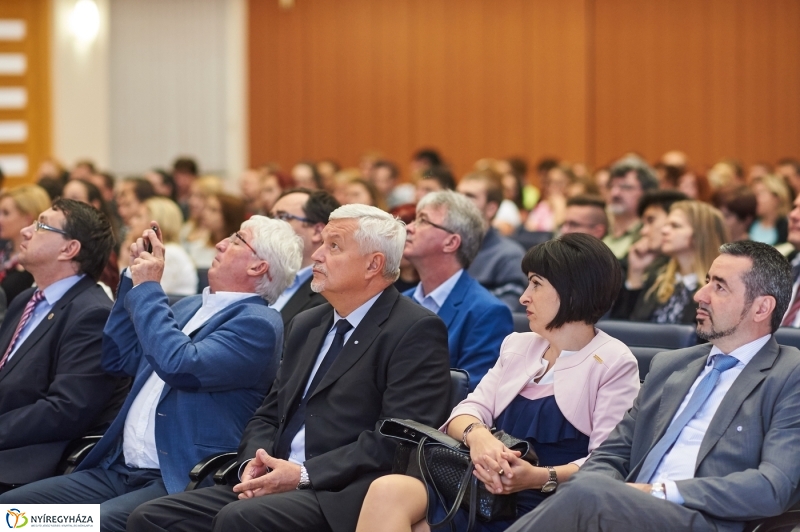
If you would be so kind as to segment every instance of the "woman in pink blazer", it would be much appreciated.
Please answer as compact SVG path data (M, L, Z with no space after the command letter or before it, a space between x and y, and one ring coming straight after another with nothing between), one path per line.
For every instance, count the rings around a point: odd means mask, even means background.
M619 290L622 280L618 260L600 240L586 234L568 234L531 248L524 257L522 267L530 282L520 301L526 308L532 333L512 334L504 340L497 363L481 381L474 392L456 407L441 430L469 446L476 475L490 491L499 494L518 493L517 517L527 513L552 493L577 470L595 448L603 442L633 403L639 388L637 361L627 347L619 341L594 328L596 321L607 312ZM425 518L428 500L423 483L413 476L387 475L373 482L362 507L357 531L429 531ZM505 447L491 434L490 426L531 442L539 457L540 467L533 466ZM476 524L475 530L495 532L506 529L515 519ZM460 509L454 522L458 530L466 529L467 513ZM433 516L438 522L445 516L445 509L437 507Z

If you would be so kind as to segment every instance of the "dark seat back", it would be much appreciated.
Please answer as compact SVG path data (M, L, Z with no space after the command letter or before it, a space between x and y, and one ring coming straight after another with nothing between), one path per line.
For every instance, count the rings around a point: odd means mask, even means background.
M510 235L510 238L518 242L527 250L534 246L549 240L554 236L553 232L545 231L529 231L520 226Z
M518 333L531 332L530 326L528 318L526 314L521 312L512 312L513 324L513 330Z
M203 289L209 285L208 278L208 269L197 269L198 281L198 289L197 293L202 295Z
M649 370L650 364L654 356L658 353L665 351L662 348L633 346L629 348L637 360L639 370L640 380L643 382Z
M795 347L800 349L800 329L789 327L780 327L775 333L775 339L778 344Z
M450 373L451 382L449 411L453 411L454 407L466 398L469 392L469 374L466 370L451 368Z
M630 347L653 347L665 350L678 349L696 345L697 341L694 325L672 324L661 324L615 320L604 320L597 323L596 327Z

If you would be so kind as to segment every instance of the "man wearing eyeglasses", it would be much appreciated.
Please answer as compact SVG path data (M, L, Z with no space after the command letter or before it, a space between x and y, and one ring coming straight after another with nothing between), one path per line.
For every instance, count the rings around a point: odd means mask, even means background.
M608 218L606 212L606 205L603 199L599 197L586 195L578 195L567 200L564 220L561 225L559 234L580 233L589 234L601 240L606 234L608 227Z
M283 324L278 312L268 307L293 280L302 256L302 243L286 222L255 215L236 232L216 245L217 252L209 272L209 286L202 295L187 297L170 307L159 282L164 268L164 246L151 228L130 247L131 266L122 277L118 297L104 331L102 366L110 374L134 377L133 387L117 417L75 473L30 484L6 494L8 503L46 504L101 503L101 526L103 530L124 530L129 513L144 501L185 490L190 469L207 455L235 450L245 425L274 381L283 343Z
M286 221L303 241L303 253L301 265L293 283L283 292L271 306L280 312L285 328L295 315L303 311L325 303L325 297L311 289L313 259L311 257L322 241L322 232L331 213L340 206L338 201L326 191L314 191L302 188L295 188L286 191L277 199L271 210L271 217Z
M430 192L418 203L415 221L408 226L403 256L413 265L420 277L420 284L404 293L440 317L447 325L451 367L468 370L470 391L474 390L480 380L497 361L501 344L505 337L513 332L513 322L511 313L507 306L471 277L466 270L480 248L484 230L483 218L477 207L466 197L453 191Z
M127 391L128 380L109 376L101 366L102 330L111 309L111 301L96 281L105 266L113 245L113 236L109 222L96 209L72 200L59 199L32 224L21 231L20 263L33 275L36 286L20 294L12 303L0 329L0 473L0 494L15 485L28 483L55 475L58 464L69 442L88 434L99 434L107 428L121 406Z

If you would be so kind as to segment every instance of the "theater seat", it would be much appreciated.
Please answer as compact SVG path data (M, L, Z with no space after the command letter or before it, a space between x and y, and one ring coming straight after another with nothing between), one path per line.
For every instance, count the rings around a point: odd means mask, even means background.
M190 480L185 491L195 490L206 479L208 475L214 472L213 480L215 484L224 485L229 485L238 481L237 454L232 452L209 456L195 466L189 474ZM461 369L451 368L450 373L450 400L449 409L451 410L459 403L466 398L469 392L469 373Z
M776 332L774 336L778 344L795 347L800 349L800 329L789 327L780 327Z
M197 269L198 281L198 288L197 293L202 294L205 287L209 286L208 275L208 269Z
M517 312L512 312L513 324L513 328L514 332L520 333L531 332L529 321L527 316L525 313Z
M672 324L659 324L644 322L639 322L615 320L604 320L597 323L596 327L629 346L661 348L663 350L677 349L696 345L697 339L694 325Z
M523 226L519 226L510 236L510 238L518 242L527 250L534 246L549 240L554 236L553 232L545 231L531 231L525 230Z
M782 515L777 516L763 520L748 523L743 532L792 532L800 523L800 504L797 504Z
M649 370L650 364L654 356L658 353L665 350L661 348L647 347L632 346L634 347L629 347L634 356L636 357L639 369L640 379L643 382Z

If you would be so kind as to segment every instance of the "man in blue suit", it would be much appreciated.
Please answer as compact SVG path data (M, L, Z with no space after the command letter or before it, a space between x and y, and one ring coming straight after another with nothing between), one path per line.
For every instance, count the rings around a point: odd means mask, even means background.
M513 332L513 320L509 308L470 276L466 270L480 248L485 227L483 218L477 207L467 198L453 191L440 191L427 194L417 205L416 220L408 226L404 257L417 269L421 283L404 294L438 315L447 325L451 367L467 370L470 376L470 391L474 390L480 380L496 362L501 344L505 337Z
M104 332L103 368L111 374L135 376L133 388L114 422L74 474L40 481L7 493L4 499L10 503L101 503L101 530L125 530L128 514L143 502L185 489L191 467L209 454L236 450L244 427L270 387L278 368L283 340L283 324L278 312L268 307L293 280L301 262L302 242L286 222L255 216L243 223L240 230L216 245L218 252L209 271L209 286L202 295L185 298L171 308L159 283L164 267L164 247L150 228L131 247L132 267L123 275L117 299ZM152 252L145 251L147 242L152 243Z

